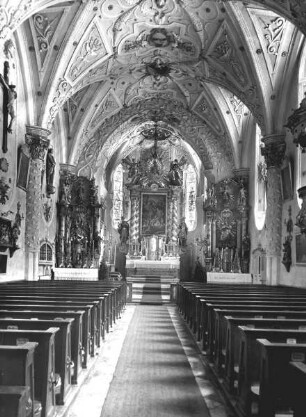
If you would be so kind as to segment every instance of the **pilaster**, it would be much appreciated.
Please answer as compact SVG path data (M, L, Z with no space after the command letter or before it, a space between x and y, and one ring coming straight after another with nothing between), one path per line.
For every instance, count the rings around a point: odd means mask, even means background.
M266 216L267 242L266 255L267 253L266 272L267 284L273 285L277 285L278 283L280 271L280 264L282 252L282 202L281 179L281 167L285 156L286 146L284 139L285 136L280 134L274 134L262 138L262 141L265 146L261 150L263 157L264 155L267 168L267 207Z
M41 173L43 169L45 157L49 144L48 138L50 131L41 127L33 126L26 126L26 131L25 140L29 149L30 157L30 164L28 184L26 199L26 212L25 235L26 259L26 265L25 276L27 280L34 280L38 278L38 260L40 235L39 231L41 214L42 184L42 177Z

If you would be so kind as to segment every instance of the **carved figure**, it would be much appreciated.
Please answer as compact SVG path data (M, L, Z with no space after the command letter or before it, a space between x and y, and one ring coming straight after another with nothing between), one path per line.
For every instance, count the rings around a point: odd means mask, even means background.
M300 228L302 233L306 233L306 198L303 199L303 200L301 209L298 214L296 218L296 225Z
M179 246L184 247L186 246L187 240L188 228L185 222L185 217L183 217L181 222L179 226L178 237L179 242Z
M183 156L179 162L176 158L175 160L170 163L170 170L168 174L169 181L170 185L178 186L182 185L181 170L181 166L185 164L186 162L186 158Z
M55 188L53 185L55 171L55 167L56 163L53 154L53 149L51 148L48 149L46 164L46 176L47 188L47 192L48 194L52 194L55 193Z
M124 220L124 216L121 217L121 222L118 226L118 232L120 236L120 240L121 244L126 244L128 240L129 236L129 225L128 221Z
M245 206L246 204L246 191L243 184L242 183L239 191L238 204L242 206Z
M16 115L14 107L15 100L17 99L17 93L15 90L16 86L14 85L9 85L8 96L8 102L7 107L8 113L10 117L10 122L8 126L7 131L12 134L12 130L13 124L16 118Z
M17 93L15 90L16 86L12 84L8 84L3 76L0 73L0 80L4 87L6 88L7 92L7 102L6 106L7 108L7 112L10 117L10 121L7 127L7 132L12 133L12 129L14 122L16 118L15 107L14 109L15 103L16 98L17 100Z
M140 175L139 176L140 163L138 162L136 162L135 158L130 159L130 157L128 156L122 160L122 163L126 164L129 168L128 177L130 180L130 184L135 184L138 182Z
M216 204L215 186L214 184L211 184L211 186L207 188L206 194L207 192L207 197L205 203L206 206L215 206Z
M287 236L283 245L283 257L282 262L284 265L288 273L290 270L290 269L292 261L291 252L291 240L290 236Z
M225 184L224 188L222 192L222 196L223 196L224 203L229 203L231 199L231 195L229 186L227 185L229 184Z
M6 184L4 177L1 177L0 180L0 202L1 204L5 204L8 199L8 192L9 188L10 188L8 184Z

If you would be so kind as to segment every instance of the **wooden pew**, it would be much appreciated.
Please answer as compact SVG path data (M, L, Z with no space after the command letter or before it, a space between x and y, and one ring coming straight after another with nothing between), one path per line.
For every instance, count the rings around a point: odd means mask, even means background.
M73 374L71 377L71 384L77 384L79 375L81 371L82 367L82 323L84 311L58 311L54 312L52 311L35 311L35 312L27 310L0 310L0 318L13 319L45 320L56 320L60 319L67 320L73 319L71 330L71 358L73 362L74 368Z
M261 321L263 327L270 326L273 328L281 327L284 321L289 321L288 325L291 326L290 321L292 321L294 327L294 323L298 323L301 327L305 325L304 320L306 320L306 311L301 312L283 310L281 311L278 309L269 311L265 310L247 311L214 309L215 319L215 335L213 343L213 350L210 356L214 361L219 372L221 367L225 360L225 354L227 345L231 347L235 341L234 337L232 338L231 326L246 325L250 324L260 328ZM272 322L269 324L269 319Z
M94 301L93 297L68 295L70 296L65 296L61 294L57 295L47 295L44 291L40 294L33 293L32 295L6 295L0 294L0 304L4 303L7 304L14 304L17 302L21 304L28 303L40 305L64 305L70 307L75 307L84 309L90 311L89 330L89 343L88 350L92 356L94 356L95 350L95 346L100 347L101 327L101 309L103 300L101 299L97 300L98 296Z
M234 388L234 382L237 378L235 369L239 368L241 350L241 346L245 338L249 335L248 329L250 333L256 339L255 335L257 330L262 333L256 337L260 338L266 337L268 329L274 337L278 337L278 331L281 332L289 331L296 332L302 337L304 332L306 332L306 315L305 318L297 320L293 319L286 319L282 320L278 319L246 319L227 317L227 333L224 357L224 374L225 380L230 391L233 392Z
M56 378L55 367L55 336L59 329L54 327L47 330L0 330L0 345L22 345L29 342L37 342L38 344L35 349L34 356L35 399L41 402L42 408L41 417L52 417L55 412L55 397L56 383L60 381Z
M45 311L58 312L65 311L70 312L79 311L83 311L83 318L82 325L83 323L82 336L82 367L87 369L87 365L89 358L90 354L91 340L92 335L91 330L91 312L94 304L64 304L55 302L51 304L46 302L47 303L34 303L28 302L18 303L13 300L10 304L9 302L3 303L1 301L1 309L6 309L7 311L14 310L18 310L34 312L41 312ZM90 355L94 356L92 351Z
M302 312L302 313L306 312L306 304L300 304L296 305L296 302L289 302L285 303L283 302L270 304L266 302L261 303L259 302L253 303L245 299L244 304L237 303L233 302L221 303L206 303L205 306L206 311L203 320L203 350L208 350L209 354L213 351L213 338L215 334L215 318L214 309L224 309L252 311L257 311L259 315L261 311L278 311L281 316L283 311Z
M196 299L207 296L211 297L211 296L216 295L220 300L220 297L242 297L243 295L258 296L258 298L262 299L267 296L276 296L285 298L292 297L297 297L301 299L305 299L306 291L299 289L293 289L285 287L268 287L249 285L222 285L218 284L212 285L199 285L195 283L184 283L180 285L180 294L183 294L184 301L178 300L180 308L184 310L185 317L188 323L192 326L194 322L198 319L197 314L197 304Z
M34 378L34 353L38 343L30 342L20 346L13 345L9 346L0 345L0 386L28 386L29 390L32 407L31 408L30 417L34 417L34 393L35 389Z
M10 288L18 289L34 288L63 289L71 290L72 289L82 290L86 294L94 289L96 296L97 294L110 296L109 304L110 306L109 310L110 318L109 326L115 321L116 317L120 317L120 314L126 303L126 283L123 281L119 282L99 281L87 282L89 281L56 281L34 282L30 281L24 282L15 282L5 283L2 287L3 289Z
M27 417L31 410L32 405L30 398L30 388L26 386L0 386L0 417Z
M70 389L72 373L71 370L72 361L71 350L71 326L74 320L75 319L64 319L46 320L16 319L0 318L0 329L23 330L46 330L51 327L58 327L59 329L55 336L55 372L61 376L61 383L60 392L56 397L56 404L63 405L65 401L65 397Z
M305 417L306 403L305 386L306 388L306 364L301 362L290 362L289 366L291 375L290 374L290 379L294 380L295 385L292 397L293 403L294 417Z
M297 305L301 304L302 306L306 301L306 294L296 294L292 293L286 294L286 292L280 294L279 290L270 290L263 293L253 288L246 290L241 290L236 293L229 289L224 290L212 291L203 289L199 290L193 289L188 291L189 303L189 307L185 317L192 330L197 336L199 342L203 334L203 327L207 321L207 310L206 303L231 303L237 305L242 304L247 300L253 300L252 304L259 304L257 303L276 305L282 301L285 303L295 301Z
M295 388L295 382L290 377L290 362L305 362L306 356L306 343L300 344L276 343L266 339L256 339L260 347L260 368L259 391L259 417L274 417L276 410L280 408L294 407L293 402L293 391ZM252 390L256 393L258 387L253 385Z
M120 316L124 303L121 296L118 296L118 305L114 305L117 301L112 299L117 295L117 289L107 288L96 288L95 286L91 286L88 288L77 287L67 284L63 285L47 286L37 285L39 283L35 282L30 285L29 284L16 286L7 286L1 287L1 295L9 299L14 296L19 297L32 297L33 294L36 297L41 296L60 301L61 300L69 299L77 301L88 301L88 303L95 302L98 310L97 315L97 320L98 320L95 332L95 342L98 347L100 346L100 337L105 337L105 331L109 332L109 328L113 323L113 317ZM111 312L115 306L116 315ZM92 323L94 323L94 319L92 317Z

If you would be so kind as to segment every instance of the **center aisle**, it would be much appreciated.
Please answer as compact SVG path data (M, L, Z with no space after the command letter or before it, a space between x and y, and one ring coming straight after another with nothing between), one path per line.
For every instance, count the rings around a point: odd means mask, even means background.
M207 417L212 416L227 416L218 402L211 398L215 412L210 413L191 367L174 325L172 310L165 305L137 305L128 329L114 375L102 410L101 417L124 417L195 416ZM206 394L210 397L215 395L206 385Z

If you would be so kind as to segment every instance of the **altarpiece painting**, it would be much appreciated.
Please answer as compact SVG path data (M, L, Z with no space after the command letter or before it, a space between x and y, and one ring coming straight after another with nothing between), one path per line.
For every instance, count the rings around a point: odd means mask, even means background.
M157 235L166 235L167 203L167 194L151 194L143 193L141 201L142 202L141 215L141 232L142 236Z

